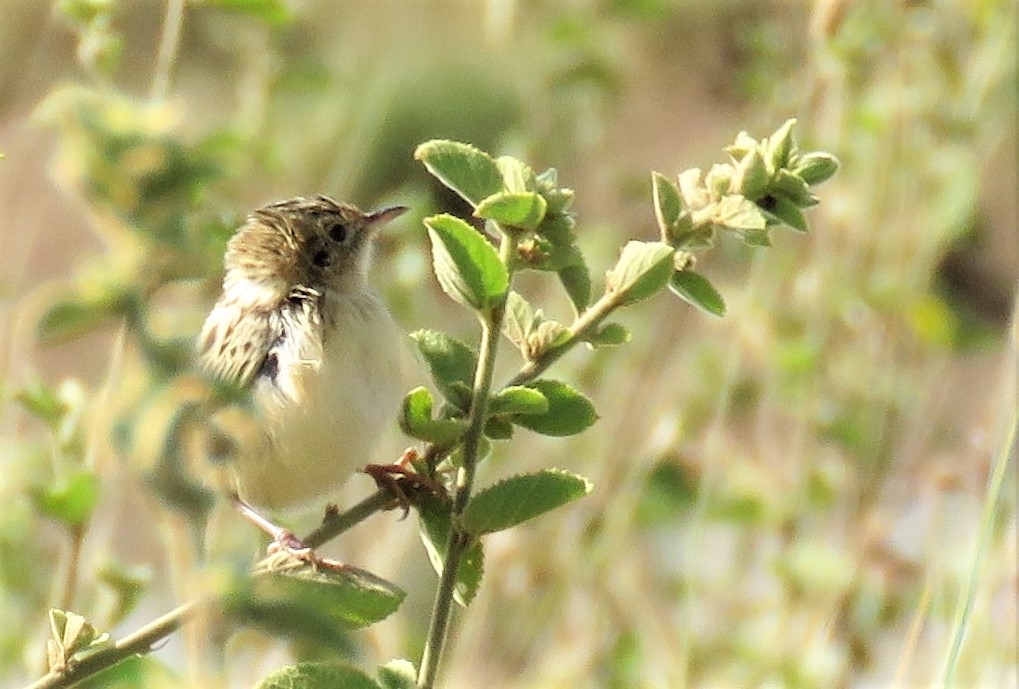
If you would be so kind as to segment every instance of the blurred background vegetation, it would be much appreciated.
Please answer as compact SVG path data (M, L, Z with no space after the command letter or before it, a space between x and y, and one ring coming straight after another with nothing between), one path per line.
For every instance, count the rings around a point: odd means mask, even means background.
M214 557L247 564L257 551L257 535L180 474L179 459L161 451L181 391L175 383L218 285L224 243L247 209L278 198L322 192L369 207L396 200L415 211L384 233L375 276L403 329L435 327L470 336L470 320L444 300L430 275L421 216L457 207L410 157L416 144L432 137L455 138L559 170L561 182L576 189L580 242L597 274L627 238L654 239L649 172L710 165L741 128L759 137L795 115L804 146L835 152L844 165L812 213L813 234L778 233L767 252L724 242L701 267L728 298L728 316L715 320L664 297L625 314L635 342L617 351L583 352L561 363L555 376L573 381L595 401L602 419L589 433L567 441L519 435L483 467L482 484L514 471L556 465L591 477L596 491L569 509L487 540L486 578L445 659L446 687L532 687L921 686L938 681L949 657L969 581L978 583L954 677L960 686L1016 686L1017 542L1014 458L990 521L981 517L988 481L1016 412L1015 296L1017 277L1016 5L1008 0L712 1L698 0L220 1L0 0L0 237L0 621L0 684L14 686L42 673L47 608L71 608L119 637L187 598L179 519L213 516ZM352 636L347 651L369 668L394 656L418 658L435 583L412 524L386 513L340 539L340 555L405 587L408 601L390 620ZM234 684L247 687L291 654L320 658L328 651L244 629L227 646ZM117 686L187 686L182 642L176 637L144 663L145 679ZM540 280L524 286L566 316L569 306ZM348 504L371 489L362 476L341 497Z

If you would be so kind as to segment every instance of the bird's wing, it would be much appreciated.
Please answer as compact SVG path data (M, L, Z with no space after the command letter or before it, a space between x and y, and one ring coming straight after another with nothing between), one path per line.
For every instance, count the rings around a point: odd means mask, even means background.
M274 344L282 335L279 319L273 318L271 312L246 308L221 300L214 308L206 320L198 340L199 360L204 370L221 381L245 389L265 364L268 355Z

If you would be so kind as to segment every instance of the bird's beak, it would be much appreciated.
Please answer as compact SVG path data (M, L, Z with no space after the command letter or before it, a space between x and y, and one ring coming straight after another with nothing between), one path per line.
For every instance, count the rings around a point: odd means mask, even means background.
M376 228L386 224L398 217L410 209L405 206L393 206L376 211L367 216L369 225Z

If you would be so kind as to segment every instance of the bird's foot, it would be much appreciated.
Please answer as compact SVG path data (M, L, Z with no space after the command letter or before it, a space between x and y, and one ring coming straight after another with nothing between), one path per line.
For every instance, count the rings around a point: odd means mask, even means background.
M448 499L448 495L442 484L432 477L417 471L412 464L418 459L418 453L412 448L407 448L396 463L388 464L370 464L365 466L362 471L372 477L379 488L387 490L392 493L396 502L403 510L402 520L408 515L412 503L407 488L414 492L423 491L441 498Z

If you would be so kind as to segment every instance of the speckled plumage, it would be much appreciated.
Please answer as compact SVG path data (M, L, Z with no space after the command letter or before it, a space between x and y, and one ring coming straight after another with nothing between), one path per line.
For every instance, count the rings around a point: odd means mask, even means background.
M338 486L359 466L368 463L383 429L395 416L399 399L398 334L384 305L367 285L367 273L375 229L404 211L399 206L368 215L349 205L320 196L276 202L254 211L230 241L226 251L223 293L205 322L198 343L200 366L214 377L250 391L261 429L241 441L234 467L240 496L256 505L278 510L307 502Z

